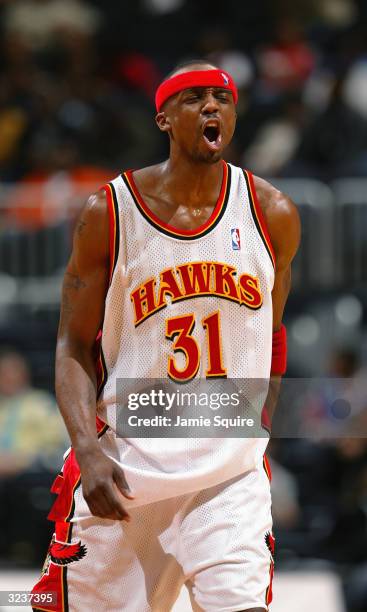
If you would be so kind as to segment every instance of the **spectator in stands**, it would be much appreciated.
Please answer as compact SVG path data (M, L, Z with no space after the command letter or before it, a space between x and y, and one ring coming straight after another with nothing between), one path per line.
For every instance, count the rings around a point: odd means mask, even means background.
M29 120L28 116L23 107L13 98L10 84L7 79L2 78L0 81L0 160L1 174L6 177L6 170L16 159L17 154L19 154L19 148L28 126Z
M0 354L0 478L10 474L24 471L30 468L34 462L41 461L46 462L57 456L67 448L69 443L66 431L58 412L55 400L50 394L45 391L32 388L30 378L30 372L28 364L22 355L13 349L3 348Z
M89 36L95 33L101 22L101 17L98 11L82 0L13 0L7 3L4 19L4 26L5 32L20 37L33 51L52 47L56 37L67 38L72 34L84 36Z
M69 441L65 428L58 412L54 398L47 392L33 388L31 384L29 365L21 354L10 348L3 348L0 353L0 523L6 526L0 539L0 559L4 558L8 564L12 562L23 565L38 563L44 554L49 536L48 531L44 524L44 512L51 503L50 486L59 463L60 454L68 448ZM27 523L23 520L26 515Z
M262 126L258 129L252 142L245 150L243 156L242 165L251 169L252 172L269 177L277 176L287 171L287 166L292 160L299 146L302 136L306 111L300 96L296 95L290 95L285 97L280 106L280 110L273 118L263 122Z
M94 166L81 164L79 151L76 142L65 138L60 140L54 135L55 141L40 138L35 140L36 145L32 149L33 171L29 172L14 188L9 197L7 204L6 222L8 226L32 230L61 223L66 219L74 218L88 193L95 191L111 179L114 174L110 171Z
M296 162L294 171L327 180L339 176L365 174L367 169L367 119L347 105L342 96L344 78L337 78L334 84L329 103L325 109L315 117L306 129L296 156Z
M301 28L300 24L295 20L288 17L285 17L276 24L275 31L275 39L272 45L266 46L259 50L257 60L260 73L260 77L264 91L269 97L285 92L299 90L303 85L311 73L315 65L316 58L314 53Z
M367 119L367 49L365 53L357 58L348 71L344 84L343 93L343 98L346 104L353 110Z

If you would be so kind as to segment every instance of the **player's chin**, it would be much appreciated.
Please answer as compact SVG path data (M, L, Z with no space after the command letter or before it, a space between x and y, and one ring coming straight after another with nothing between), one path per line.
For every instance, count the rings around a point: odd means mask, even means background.
M209 151L201 152L203 151L198 152L196 156L196 160L202 163L213 164L218 162L222 157L222 150L218 150L220 151Z

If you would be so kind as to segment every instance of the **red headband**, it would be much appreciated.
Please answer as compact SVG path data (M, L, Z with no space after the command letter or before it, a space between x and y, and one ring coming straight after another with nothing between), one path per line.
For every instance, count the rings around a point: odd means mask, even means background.
M224 71L216 69L210 70L190 71L172 77L162 82L157 89L155 99L156 109L159 113L162 106L167 99L179 92L186 89L190 89L196 87L219 87L231 91L233 96L234 103L236 104L238 99L238 94L236 86L230 74Z

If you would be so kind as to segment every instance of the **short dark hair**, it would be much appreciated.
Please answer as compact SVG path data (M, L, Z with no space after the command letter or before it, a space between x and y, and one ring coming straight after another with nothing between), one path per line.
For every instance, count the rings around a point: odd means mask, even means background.
M213 68L218 68L213 63L208 60L204 58L196 58L198 59L185 60L187 61L180 62L171 70L169 74L168 73L164 79L165 80L171 78L175 73L183 68L198 64L209 65L213 66Z

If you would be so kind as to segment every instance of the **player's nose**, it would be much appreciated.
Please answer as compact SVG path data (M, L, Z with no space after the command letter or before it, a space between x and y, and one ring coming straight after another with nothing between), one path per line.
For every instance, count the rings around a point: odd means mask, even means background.
M218 101L217 100L213 93L209 92L208 92L205 97L203 103L202 112L206 114L212 114L212 113L217 111L219 107Z

